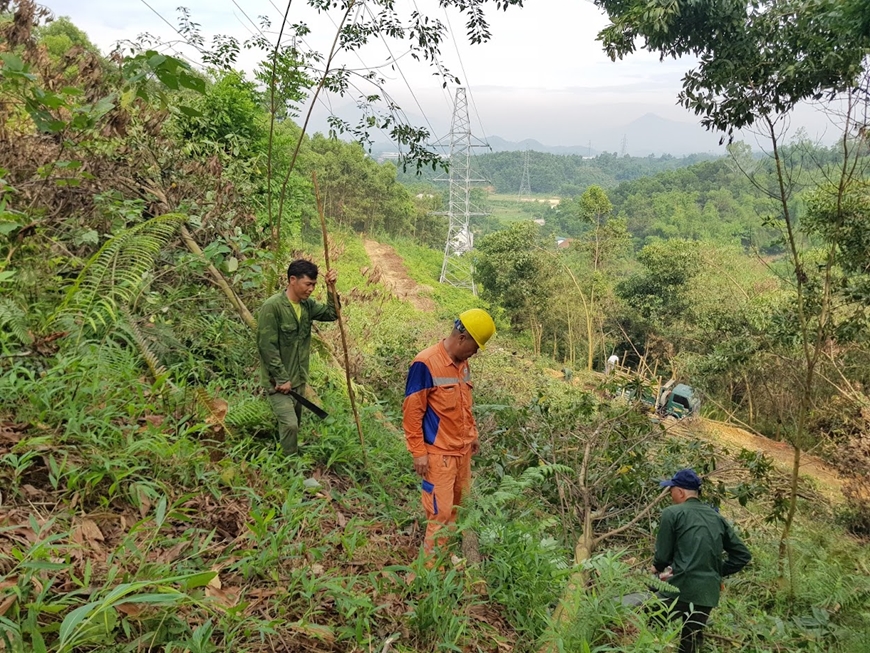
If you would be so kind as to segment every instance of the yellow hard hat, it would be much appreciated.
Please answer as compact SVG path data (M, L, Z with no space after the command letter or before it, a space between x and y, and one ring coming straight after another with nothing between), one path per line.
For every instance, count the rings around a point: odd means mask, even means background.
M478 345L481 350L485 349L485 346L489 339L494 335L496 330L494 322L491 316L485 311L478 308L474 308L463 312L459 316L459 320L464 328L472 337Z

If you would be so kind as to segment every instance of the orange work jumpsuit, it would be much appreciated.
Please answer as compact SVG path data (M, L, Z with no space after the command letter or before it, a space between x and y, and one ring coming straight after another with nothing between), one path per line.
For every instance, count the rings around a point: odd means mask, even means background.
M423 550L428 554L432 552L436 544L442 545L446 539L445 535L436 538L436 533L445 526L455 523L458 507L471 488L471 447L479 437L472 413L472 387L468 362L454 363L442 342L420 352L411 365L408 375L403 410L403 428L408 449L415 458L428 454L429 460L428 471L422 483L422 503L428 520Z

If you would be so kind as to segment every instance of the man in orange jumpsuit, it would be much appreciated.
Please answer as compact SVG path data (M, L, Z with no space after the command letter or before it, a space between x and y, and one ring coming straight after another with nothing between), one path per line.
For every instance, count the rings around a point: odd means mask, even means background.
M478 431L472 413L472 389L468 359L482 349L495 332L495 325L490 315L481 309L471 309L460 314L449 337L417 354L409 370L403 407L403 428L416 473L422 477L422 501L428 523L424 543L424 552L431 554L436 544L443 545L447 535L435 536L440 529L455 522L458 507L471 486L471 457L479 451Z

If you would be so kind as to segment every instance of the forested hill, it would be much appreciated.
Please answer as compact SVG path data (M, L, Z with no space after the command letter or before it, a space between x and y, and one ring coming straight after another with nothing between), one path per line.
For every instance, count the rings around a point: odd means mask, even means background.
M614 214L624 220L637 248L654 241L677 238L714 241L755 247L765 251L779 251L781 235L758 217L770 214L770 194L775 191L776 179L773 161L753 155L748 145L737 143L732 147L730 156L627 180L606 192ZM803 198L802 191L824 178L820 166L842 165L842 156L836 147L826 148L807 141L800 141L783 148L781 162L791 181L795 199ZM560 204L552 209L538 208L539 217L545 218L548 231L556 235L577 237L587 228L577 220L579 195L563 197ZM866 158L860 157L863 166Z
M548 194L566 196L578 195L591 185L597 185L607 189L613 188L622 182L653 175L660 172L682 168L715 158L706 154L695 154L683 157L676 157L666 154L659 157L642 157L620 156L614 153L604 152L593 158L586 158L576 155L560 155L531 151L513 151L481 154L473 157L472 164L475 175L488 181L498 193L519 193L527 154L530 192L534 194ZM445 174L429 170L420 178L410 170L399 174L398 179L405 183L417 183L421 181L433 181Z

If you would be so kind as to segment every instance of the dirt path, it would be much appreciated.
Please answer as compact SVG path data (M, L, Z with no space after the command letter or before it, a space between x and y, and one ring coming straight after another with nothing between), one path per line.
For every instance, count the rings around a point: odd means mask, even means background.
M687 421L667 420L666 427L669 433L707 440L736 453L741 449L763 452L771 458L776 469L786 474L791 474L794 452L789 444L772 440L727 423L703 418ZM801 476L812 478L817 492L833 503L844 503L843 493L844 481L837 470L818 457L802 452L800 467ZM580 385L593 392L596 386L588 382L584 384L580 377L574 379L574 385ZM599 384L607 378L603 373L591 372L591 379ZM563 378L562 373L555 370L545 370L555 378Z
M776 468L790 475L793 465L793 448L786 443L774 441L722 422L702 418L686 425L685 432L693 436L715 442L729 449L738 450L744 448L751 451L761 451L772 459ZM829 500L836 503L843 503L843 481L836 470L819 458L802 452L801 461L801 475L814 479L817 491ZM675 432L682 430L679 423Z
M391 246L366 239L364 245L367 254L379 273L382 281L387 285L398 298L409 302L417 309L428 312L436 309L436 303L428 296L427 287L419 284L409 276L402 259Z

